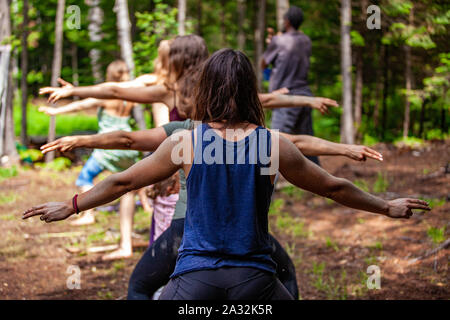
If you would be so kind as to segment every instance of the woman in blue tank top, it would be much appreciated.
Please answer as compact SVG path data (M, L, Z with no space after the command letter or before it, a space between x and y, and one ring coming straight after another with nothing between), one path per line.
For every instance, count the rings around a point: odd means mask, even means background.
M278 171L292 184L350 207L380 214L393 218L410 218L413 209L431 210L426 202L418 199L404 198L386 201L363 191L345 179L334 177L304 157L300 151L287 139L264 128L264 116L257 92L255 75L250 62L243 53L229 49L223 49L212 55L204 64L192 103L194 107L194 119L200 123L193 131L183 130L166 139L156 151L127 170L110 176L89 191L64 202L52 202L34 207L24 212L23 219L39 215L42 221L50 222L65 219L71 215L112 201L125 193L165 179L181 168L186 173L188 198L184 234L174 273L159 299L292 299L275 274L275 265L270 256L270 245L268 239L268 211L273 185L274 176Z

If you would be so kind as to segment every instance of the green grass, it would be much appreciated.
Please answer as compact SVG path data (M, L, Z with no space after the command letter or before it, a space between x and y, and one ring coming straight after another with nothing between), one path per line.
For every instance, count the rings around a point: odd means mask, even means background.
M276 220L276 227L281 231L287 234L289 234L295 237L302 237L306 238L310 236L311 232L307 230L305 226L303 221L299 218L294 218L286 214L282 215L279 215Z
M356 179L358 180L354 180L353 182L357 187L366 192L369 192L369 187L366 181L361 179Z
M56 116L56 136L65 136L73 134L74 132L87 131L97 132L98 130L97 116L92 116L77 114L67 114L65 115L60 115ZM29 136L47 136L49 127L50 117L45 114L38 111L38 107L29 103L27 107L27 132ZM21 119L22 117L20 103L20 99L16 99L14 103L14 121L15 135L20 137L21 125Z
M322 292L326 295L327 299L340 300L347 300L347 287L345 283L347 276L346 271L342 269L340 276L336 279L331 273L329 276L325 276L325 262L319 263L313 262L313 266L311 271L313 275L313 279L312 286L316 288L318 291Z
M445 231L446 227L444 226L440 228L430 227L429 229L428 227L427 234L435 244L439 244L445 240Z
M388 187L389 187L389 183L386 174L379 172L378 171L377 179L374 184L373 187L373 191L376 193L382 193L386 192Z
M282 209L283 209L284 204L284 200L282 199L277 199L273 200L270 206L268 215L275 215L275 216L280 214Z
M339 250L339 248L336 242L331 239L331 238L327 236L326 239L326 244L327 248L331 248L335 251L338 252Z
M9 193L4 193L0 194L0 205L2 205L16 202L19 198L20 197L18 193L14 192L7 192Z
M420 199L426 201L429 205L431 209L435 208L436 207L444 205L446 203L446 199L444 198L426 198L420 197Z
M282 188L281 192L287 195L287 196L295 198L296 200L300 200L302 199L304 195L304 191L301 189L292 185L290 185L283 188Z
M16 166L11 166L13 167L7 168L0 167L0 182L5 179L17 176L18 174L18 170Z

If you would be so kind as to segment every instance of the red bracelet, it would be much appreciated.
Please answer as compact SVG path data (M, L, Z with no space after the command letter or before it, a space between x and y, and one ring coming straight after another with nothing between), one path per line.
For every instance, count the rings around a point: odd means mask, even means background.
M79 209L77 204L77 200L78 194L77 194L73 197L72 202L73 208L76 212L76 214L79 214Z

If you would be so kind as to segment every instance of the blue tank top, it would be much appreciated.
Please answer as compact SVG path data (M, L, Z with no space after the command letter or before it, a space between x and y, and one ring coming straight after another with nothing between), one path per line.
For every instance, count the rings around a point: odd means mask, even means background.
M187 208L182 242L179 251L175 270L171 277L192 271L228 267L252 267L274 273L277 265L271 258L272 249L268 233L268 211L273 190L273 186L269 175L262 175L260 169L270 167L271 136L269 130L259 127L244 139L234 142L221 138L207 123L197 127L197 135L194 142L194 130L192 134L194 149L194 160L187 179ZM227 161L233 157L232 165ZM213 164L211 158L215 159Z

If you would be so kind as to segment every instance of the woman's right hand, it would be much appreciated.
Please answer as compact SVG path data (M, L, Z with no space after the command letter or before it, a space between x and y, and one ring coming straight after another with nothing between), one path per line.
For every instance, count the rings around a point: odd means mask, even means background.
M61 88L57 87L46 87L42 88L39 90L39 94L43 95L45 94L49 94L48 102L50 103L54 103L59 100L63 98L69 97L73 95L73 89L74 87L69 86L65 86Z
M413 213L411 209L427 210L427 211L431 210L427 202L419 199L407 198L401 198L389 201L388 202L388 211L386 215L389 217L397 219L402 218L409 219Z
M42 153L45 154L51 151L57 150L61 152L69 151L77 147L77 143L79 142L80 137L76 136L71 136L67 137L64 137L53 141L44 145L40 148Z
M57 109L57 108L42 106L40 107L39 107L38 111L41 112L42 112L50 116L54 116L54 115L58 114Z

